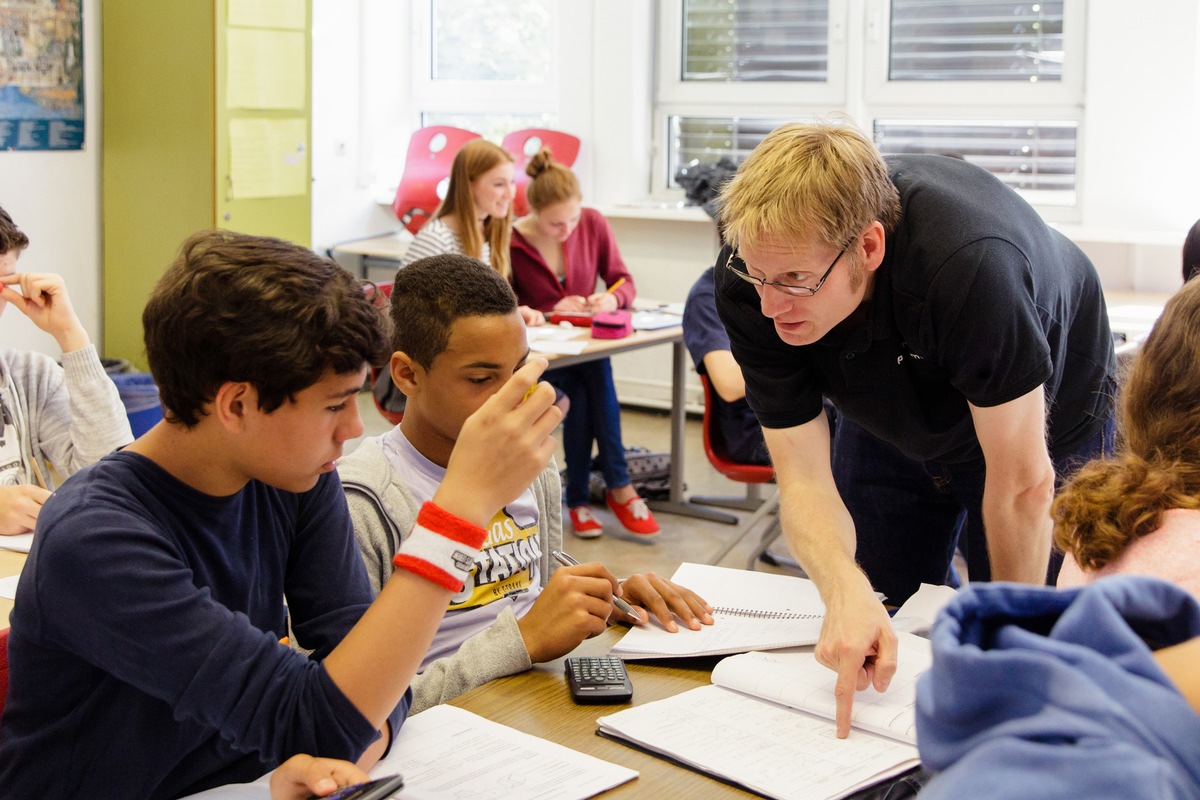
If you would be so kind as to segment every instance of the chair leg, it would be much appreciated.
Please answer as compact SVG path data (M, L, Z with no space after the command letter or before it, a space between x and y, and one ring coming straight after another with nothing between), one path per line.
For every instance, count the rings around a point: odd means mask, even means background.
M764 501L750 518L729 540L707 563L711 565L716 565L721 561L764 519L769 515L777 511L779 504L778 496L776 493L771 499Z
M761 491L761 484L755 483L746 483L746 494L744 498L725 496L690 496L690 501L694 503L737 510L754 511L758 510L764 502Z

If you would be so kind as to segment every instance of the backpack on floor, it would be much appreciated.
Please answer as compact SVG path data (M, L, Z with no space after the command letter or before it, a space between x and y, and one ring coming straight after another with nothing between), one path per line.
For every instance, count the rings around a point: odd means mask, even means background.
M630 447L625 450L627 467L633 487L642 498L649 500L665 500L669 498L671 470L671 457L669 452L653 452L641 447ZM599 504L605 501L606 486L597 459L593 459L589 482L589 496L591 501Z

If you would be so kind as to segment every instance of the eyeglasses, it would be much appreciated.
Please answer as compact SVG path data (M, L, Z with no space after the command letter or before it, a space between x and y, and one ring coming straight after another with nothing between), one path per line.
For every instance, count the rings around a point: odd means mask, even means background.
M765 289L766 286L772 286L781 291L791 295L806 297L815 295L822 286L840 259L849 247L848 243L837 255L815 285L811 287L789 282L785 274L785 281L768 281L762 278L755 277L734 266L734 260L738 258L736 248L732 250L725 264L725 268L744 281Z

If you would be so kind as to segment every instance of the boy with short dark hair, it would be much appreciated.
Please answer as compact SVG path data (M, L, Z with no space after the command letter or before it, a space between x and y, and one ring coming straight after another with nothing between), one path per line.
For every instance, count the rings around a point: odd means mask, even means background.
M300 753L357 761L366 769L381 755L408 711L407 689L451 597L460 588L493 509L511 499L539 473L554 451L550 434L560 419L549 386L534 386L545 361L525 367L465 424L463 442L436 496L424 506L395 563L400 567L373 605L334 467L344 442L362 434L356 399L369 364L387 357L386 322L348 272L305 249L279 240L213 231L191 237L153 292L143 316L148 356L163 399L166 418L133 444L70 479L47 503L18 591L9 642L10 688L0 739L0 797L173 798L222 784L251 780ZM311 659L281 643L290 622L299 644L313 651Z
M391 295L394 342L390 374L408 400L401 424L383 436L366 439L354 453L338 462L340 474L369 578L376 589L389 580L394 552L407 546L406 534L421 503L442 486L447 466L462 445L463 421L494 394L529 357L526 333L512 288L497 272L466 256L445 254L416 261L398 272ZM472 567L464 590L455 596L413 685L413 713L445 701L488 681L561 656L607 627L614 594L649 609L669 629L677 629L676 616L692 629L711 622L710 609L697 595L652 573L632 576L622 584L599 563L556 568L550 553L562 547L561 483L553 462L514 501L494 507L487 541ZM635 620L617 619L641 625L648 621L645 610Z
M115 385L106 373L86 331L74 311L62 276L50 273L17 273L17 259L30 243L5 210L0 207L0 314L9 304L30 319L37 327L53 336L62 353L62 367L45 354L0 346L0 536L32 532L44 503L55 487L48 463L63 478L133 440L129 422Z

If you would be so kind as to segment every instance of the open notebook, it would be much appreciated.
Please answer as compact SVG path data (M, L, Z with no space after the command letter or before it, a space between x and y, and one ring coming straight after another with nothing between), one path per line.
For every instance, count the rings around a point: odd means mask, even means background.
M676 633L669 633L655 623L633 628L612 648L611 653L626 659L637 659L725 654L790 647L816 643L825 609L815 585L809 580L791 576L683 562L670 580L694 591L715 607L714 624L695 632L683 627Z
M900 632L899 669L886 693L878 693L871 689L855 694L851 735L842 741L835 737L835 673L818 664L810 650L743 654L722 660L712 674L713 684L599 718L600 733L663 754L694 768L779 800L836 800L919 765L915 734L915 680L931 664L928 641Z

